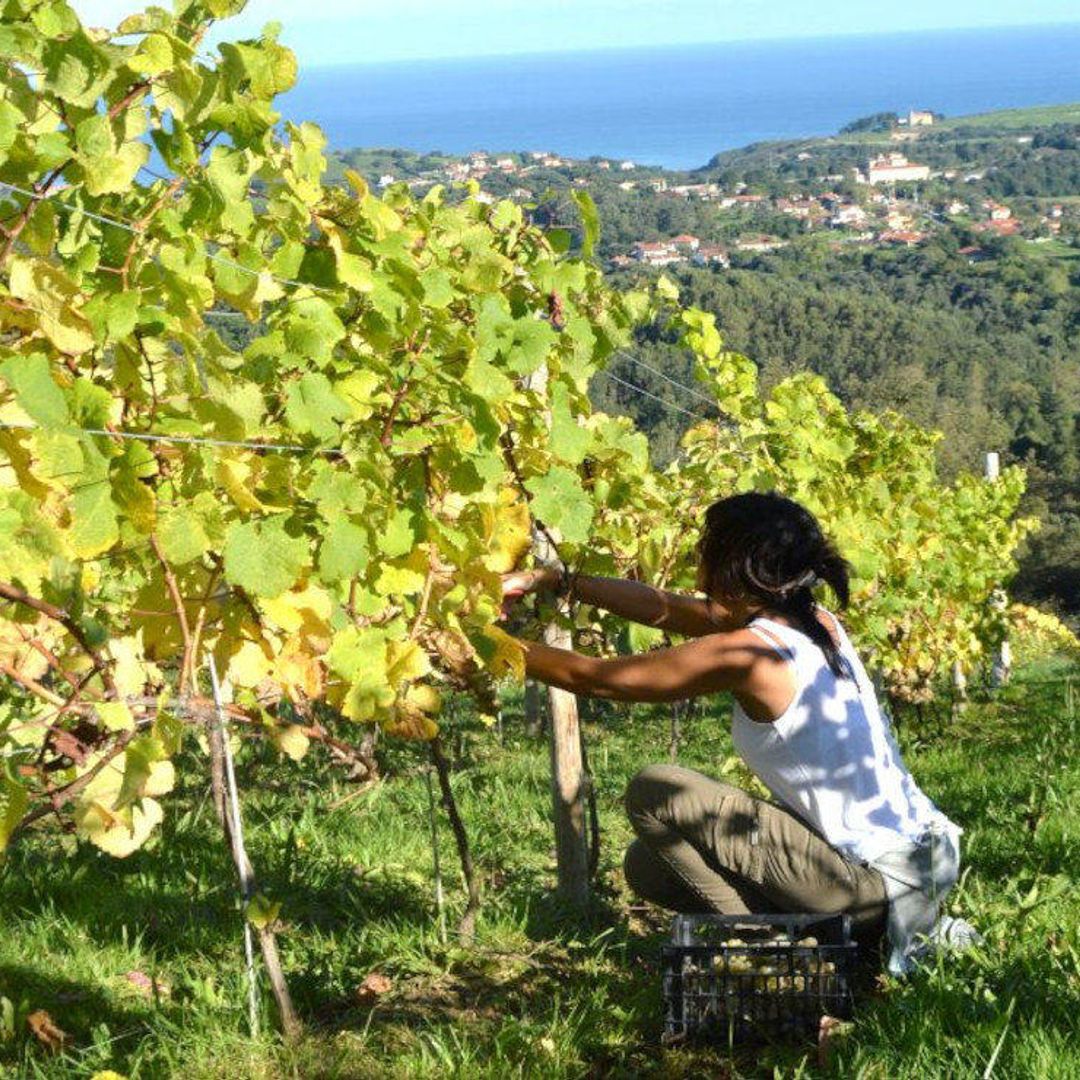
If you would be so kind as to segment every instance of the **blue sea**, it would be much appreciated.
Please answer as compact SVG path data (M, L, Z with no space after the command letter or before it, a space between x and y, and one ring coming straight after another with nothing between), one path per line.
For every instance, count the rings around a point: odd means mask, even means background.
M574 157L600 155L678 169L703 166L716 152L761 141L832 133L854 118L885 110L930 109L950 116L1028 105L1080 102L1080 23L1066 26L739 42L685 46L308 68L280 105L288 119L318 121L336 148L383 146L460 154L474 150L547 150Z

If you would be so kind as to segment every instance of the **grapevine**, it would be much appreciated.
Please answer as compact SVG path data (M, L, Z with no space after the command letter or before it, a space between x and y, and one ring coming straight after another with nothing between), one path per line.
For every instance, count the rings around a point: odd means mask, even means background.
M4 93L0 105L0 660L5 679L0 711L0 844L50 813L114 856L136 851L161 821L181 747L214 718L202 673L209 653L230 690L230 722L299 761L316 740L343 754L374 724L393 737L433 741L445 692L463 689L490 715L499 679L523 677L521 646L500 627L501 575L526 557L534 524L558 538L559 555L573 566L690 588L694 540L704 506L727 491L779 487L817 512L856 567L853 631L897 695L919 701L954 660L971 667L1004 632L1007 617L985 601L1012 573L1012 552L1032 523L1013 519L1024 476L940 483L933 468L933 437L898 416L847 412L818 379L799 375L762 397L752 362L725 349L710 315L681 307L671 283L619 294L589 259L598 224L589 198L581 194L582 249L567 254L511 201L488 204L468 185L415 198L400 184L378 198L354 172L345 188L326 184L325 138L314 124L281 124L273 100L296 81L296 60L269 26L259 38L201 51L209 24L242 8L235 0L182 0L172 14L153 7L109 32L84 27L65 1L6 0L0 19ZM723 417L693 427L671 469L652 469L645 437L626 419L591 412L589 382L648 319L673 319ZM221 312L246 318L251 340L234 348L215 331ZM167 172L148 171L151 144Z

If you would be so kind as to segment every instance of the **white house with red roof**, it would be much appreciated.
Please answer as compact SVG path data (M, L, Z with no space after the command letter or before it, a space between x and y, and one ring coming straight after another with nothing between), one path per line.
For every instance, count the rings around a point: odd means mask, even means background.
M872 185L887 183L919 181L929 179L930 167L910 162L904 154L891 152L868 161L865 175L856 171L856 182Z

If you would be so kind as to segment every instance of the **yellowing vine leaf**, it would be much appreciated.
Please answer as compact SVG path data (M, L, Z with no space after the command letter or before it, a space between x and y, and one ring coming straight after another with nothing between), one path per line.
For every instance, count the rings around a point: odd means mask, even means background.
M104 802L93 800L80 802L75 808L74 817L79 835L89 840L103 851L118 858L126 857L140 848L163 819L163 812L159 803L153 799L146 798L139 803L116 813Z
M10 264L9 287L12 295L25 302L40 318L40 330L61 353L77 356L94 347L94 339L89 323L74 304L80 294L76 285L61 269L42 260L13 257Z

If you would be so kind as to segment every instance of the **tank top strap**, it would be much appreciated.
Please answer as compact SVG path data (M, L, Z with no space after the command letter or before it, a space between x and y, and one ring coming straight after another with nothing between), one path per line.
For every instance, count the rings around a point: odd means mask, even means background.
M774 639L779 640L787 650L785 656L800 673L804 681L812 681L820 669L827 666L825 656L820 647L803 631L763 616L757 616L747 627L757 633L764 630ZM831 624L835 624L842 655L846 661L843 635L838 621L831 613L827 612Z
M759 620L756 619L747 624L746 629L753 633L772 649L780 659L787 661L794 661L794 650L791 645L771 629L759 624Z
M786 651L785 659L794 659L802 649L802 645L809 640L804 634L794 628L768 618L764 616L756 616L746 627L763 638L767 635L773 642L779 641Z

